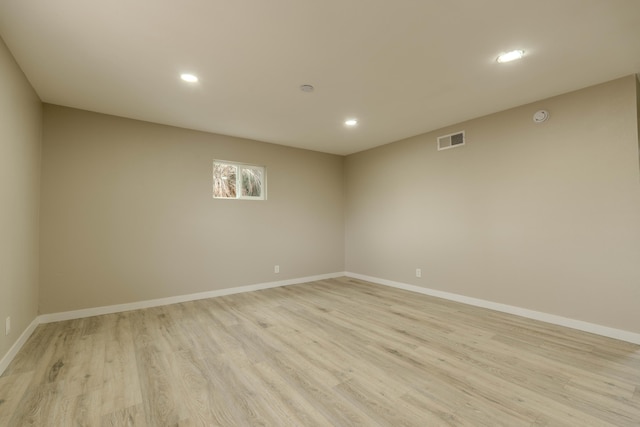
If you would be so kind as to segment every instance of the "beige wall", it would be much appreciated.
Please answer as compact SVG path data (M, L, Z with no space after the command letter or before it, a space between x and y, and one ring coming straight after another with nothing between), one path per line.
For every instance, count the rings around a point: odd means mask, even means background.
M7 338L0 332L0 356L6 352L37 314L39 174L42 170L40 261L40 313L49 313L137 301L342 271L348 271L522 307L640 333L640 179L638 129L638 82L632 76L457 125L346 157L341 157L125 119L50 105L44 105L43 164L40 170L41 103L4 46L0 44L0 175L0 281L0 321L12 315L13 333ZM267 202L214 200L211 196L211 161L215 158L262 164L268 169L268 198ZM435 136L465 129L467 146L438 153ZM541 107L551 111L551 120L535 126L530 116ZM415 268L423 269L423 278L415 278ZM281 274L272 273L275 263L281 266Z
M42 110L40 101L3 42L0 39L0 360L4 356L20 335L37 316L38 276L38 226L40 183L41 120ZM11 317L11 333L5 337L5 318Z
M629 77L488 116L353 155L346 158L346 271L401 282L530 309L634 332L640 332L640 191L635 76ZM437 152L436 136L465 129L467 146ZM543 108L550 111L550 120L538 126L532 122L533 112ZM415 278L415 268L422 268L422 279Z
M343 198L343 157L137 121L44 104L42 223L40 311L50 313L152 299L344 271ZM221 200L212 198L212 161L217 158L267 166L268 201ZM280 265L280 275L273 272L274 264Z
M636 103L637 123L638 145L638 155L639 165L640 163L640 74L636 74Z

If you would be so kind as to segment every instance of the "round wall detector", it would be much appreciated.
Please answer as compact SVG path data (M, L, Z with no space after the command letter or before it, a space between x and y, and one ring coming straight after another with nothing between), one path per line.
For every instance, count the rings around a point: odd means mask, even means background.
M534 123L541 123L545 121L549 118L549 112L546 110L539 110L533 115L533 119Z

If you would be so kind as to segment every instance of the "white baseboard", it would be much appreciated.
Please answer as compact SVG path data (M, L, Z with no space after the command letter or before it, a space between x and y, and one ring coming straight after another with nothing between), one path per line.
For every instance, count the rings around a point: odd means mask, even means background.
M8 366L39 324L76 319L152 307L229 295L297 284L346 276L344 272L326 274L250 285L203 292L199 293L128 303L63 312L40 315L29 325L10 349L0 360L0 376Z
M153 307L217 297L266 289L291 285L345 276L344 272L333 273L292 279L287 280L263 283L209 291L198 293L155 299L122 304L98 307L57 313L39 315L40 323L48 323L82 318L134 310Z
M350 272L345 272L346 276L378 284L414 292L493 310L532 319L587 332L636 344L640 344L640 334L582 321L523 308L441 291L423 287L364 275Z
M254 291L346 276L374 283L476 306L516 315L612 338L640 345L640 334L545 313L508 305L427 288L373 277L350 272L338 272L328 274L236 287L178 296L129 303L63 312L40 315L26 328L10 349L0 360L0 376L2 374L39 324L76 319L152 307Z
M38 316L31 323L23 332L18 339L12 346L6 354L0 360L0 377L4 372L5 370L19 351L23 346L39 324L40 324Z

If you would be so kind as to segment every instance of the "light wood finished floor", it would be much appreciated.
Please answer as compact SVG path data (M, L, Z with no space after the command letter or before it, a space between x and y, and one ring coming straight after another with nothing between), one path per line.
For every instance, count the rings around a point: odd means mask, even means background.
M347 278L343 278L39 326L0 379L0 426L303 426L640 426L640 346Z

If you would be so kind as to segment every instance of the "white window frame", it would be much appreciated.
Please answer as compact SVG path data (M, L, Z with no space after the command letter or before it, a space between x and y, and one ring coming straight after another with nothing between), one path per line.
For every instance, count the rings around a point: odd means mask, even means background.
M212 195L214 199L223 200L266 200L267 181L266 170L265 166L243 163L218 159L214 159L212 167ZM215 178L213 175L215 172L215 168L216 164L232 165L237 167L236 180L235 186L236 190L236 197L221 197L215 195ZM242 195L242 168L251 169L258 169L262 171L261 196L246 196Z

